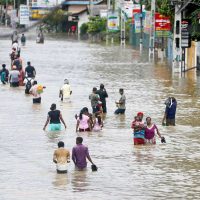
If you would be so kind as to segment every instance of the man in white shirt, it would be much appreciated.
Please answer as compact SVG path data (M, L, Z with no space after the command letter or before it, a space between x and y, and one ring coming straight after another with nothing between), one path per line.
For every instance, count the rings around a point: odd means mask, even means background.
M65 100L69 100L70 98L71 93L72 95L71 85L70 87L69 82L66 78L64 81L64 85L61 87L60 91L59 96L61 99L61 101Z
M30 90L29 93L33 95L33 104L37 103L41 103L41 96L39 92L38 91L38 85L36 80L35 82L34 80L33 85Z
M12 71L10 73L9 77L10 87L19 87L19 78L20 74L15 65L12 67Z

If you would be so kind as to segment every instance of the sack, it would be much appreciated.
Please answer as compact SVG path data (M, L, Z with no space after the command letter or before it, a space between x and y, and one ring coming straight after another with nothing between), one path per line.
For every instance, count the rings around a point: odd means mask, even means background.
M43 93L43 86L42 85L38 85L37 90L37 91L39 94Z
M1 74L1 81L4 82L6 81L6 72L4 70Z

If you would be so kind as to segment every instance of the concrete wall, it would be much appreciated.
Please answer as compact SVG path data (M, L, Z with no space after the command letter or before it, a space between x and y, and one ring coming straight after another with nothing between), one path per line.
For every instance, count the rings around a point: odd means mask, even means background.
M84 12L80 14L79 15L78 28L78 36L80 33L80 28L83 23L85 23L89 22L89 13L88 15L87 11Z
M197 63L197 56L196 52L197 54L196 42L192 41L192 43L191 47L186 50L186 65L187 69L190 68L195 67Z

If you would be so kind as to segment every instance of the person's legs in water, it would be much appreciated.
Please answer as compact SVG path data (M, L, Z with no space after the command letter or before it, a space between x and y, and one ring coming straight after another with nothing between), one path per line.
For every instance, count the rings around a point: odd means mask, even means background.
M67 170L63 170L63 171L57 169L57 173L60 174L66 174L67 172Z
M116 111L115 109L115 114L124 114L125 113L125 109L120 109L119 107Z
M134 138L134 145L140 145L145 144L145 140L141 138Z
M33 104L40 104L41 102L41 97L37 98L34 98L33 100Z
M14 83L10 83L10 87L19 87L19 82L12 82Z
M103 113L107 113L107 110L106 103L102 103L102 105Z
M49 124L49 131L60 131L61 129L61 124L60 123L58 124Z
M175 126L175 119L176 118L172 119L167 118L166 121L166 126Z
M96 105L96 107L92 107L93 113L93 114L99 111L99 109Z

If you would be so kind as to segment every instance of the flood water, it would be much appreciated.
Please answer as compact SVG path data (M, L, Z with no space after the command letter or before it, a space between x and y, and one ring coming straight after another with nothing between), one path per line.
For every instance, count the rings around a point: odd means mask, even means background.
M152 64L139 57L139 52L130 48L123 48L116 46L108 46L84 43L79 41L50 39L43 44L37 44L32 40L27 42L21 53L24 63L30 61L37 71L37 81L46 86L42 99L41 105L32 105L32 97L24 95L24 88L11 88L7 85L0 85L1 112L0 117L0 149L1 153L0 178L0 200L42 200L61 199L108 200L113 199L117 200L136 199L198 199L200 195L200 154L199 150L200 142L200 124L199 120L200 112L200 78L192 71L182 78L177 74L172 74L170 67L165 64ZM107 100L108 113L104 121L103 131L99 133L81 133L84 139L84 144L88 145L91 156L98 168L98 172L92 172L88 162L88 170L84 172L75 171L73 161L69 165L69 173L65 175L57 175L52 160L53 153L57 146L58 141L63 140L70 151L75 144L75 139L78 135L75 131L76 122L74 116L81 108L86 106L91 109L88 97L94 86L98 87L100 83L104 83L109 96ZM145 117L150 116L158 126L162 135L166 138L167 144L161 144L158 138L156 146L133 146L132 131L129 126L138 111L144 112ZM58 108L62 111L63 117L67 125L68 130L56 133L42 131L51 103L56 103ZM163 127L161 123L165 107L164 102L168 96L174 96L178 102L176 127ZM115 108L115 101L119 99L118 88L124 88L127 99L127 108L125 116L117 116L113 115ZM65 78L69 79L73 91L70 103L61 103L58 98L59 90ZM9 55L11 47L10 40L0 40L0 63L10 64Z

